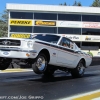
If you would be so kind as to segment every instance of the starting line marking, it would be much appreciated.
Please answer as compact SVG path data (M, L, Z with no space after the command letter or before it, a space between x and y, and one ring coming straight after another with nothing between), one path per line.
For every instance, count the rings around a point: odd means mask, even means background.
M66 98L58 99L61 100L100 100L100 90L96 90L96 91L89 92L81 94L74 96Z
M23 69L18 68L14 69L11 69L1 70L0 73L8 73L19 72L23 72L34 71L31 69Z

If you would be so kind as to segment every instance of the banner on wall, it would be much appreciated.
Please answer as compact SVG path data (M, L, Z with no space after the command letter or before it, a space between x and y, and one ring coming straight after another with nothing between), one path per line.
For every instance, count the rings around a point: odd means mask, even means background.
M32 26L33 25L33 21L32 20L28 20L18 19L10 19L9 23L10 25L23 26Z
M68 35L70 34L66 35L65 36L73 41L83 41L96 42L100 42L100 36L96 36L88 35Z
M73 41L81 41L81 35L65 35L65 36Z
M98 22L83 22L82 27L85 28L100 28L100 23Z
M56 26L56 21L47 21L37 20L36 22L35 20L35 25L39 25L46 26Z
M96 42L100 42L100 36L96 36L86 35L82 35L82 41L90 41L90 42L92 41Z
M77 21L57 21L57 26L60 27L72 27L81 28L82 27L82 23Z
M23 33L12 33L11 32L10 37L15 38L31 38L31 34Z
M60 27L68 27L81 28L93 28L97 29L100 28L100 22L83 22L79 21L81 22L77 21L57 21L57 26Z

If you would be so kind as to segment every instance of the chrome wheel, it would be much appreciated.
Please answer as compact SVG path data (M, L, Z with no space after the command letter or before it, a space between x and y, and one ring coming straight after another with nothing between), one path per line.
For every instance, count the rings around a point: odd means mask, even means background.
M82 60L80 60L80 61L77 66L77 67L71 70L72 77L77 78L79 78L83 76L85 71L85 62Z
M37 56L37 57L35 61L32 65L33 71L37 74L43 74L47 68L47 62L48 64L47 59L47 58L45 54L41 53Z
M37 60L36 65L41 72L44 68L45 68L46 64L45 58L42 56L40 56Z
M79 63L78 68L77 67L79 74L83 74L85 69L84 65L82 64L84 63Z

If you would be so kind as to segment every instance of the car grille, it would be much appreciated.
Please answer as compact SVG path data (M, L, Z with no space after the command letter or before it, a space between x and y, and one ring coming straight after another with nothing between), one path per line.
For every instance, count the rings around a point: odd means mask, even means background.
M0 45L11 46L20 46L21 42L20 40L16 40L8 39L0 39Z

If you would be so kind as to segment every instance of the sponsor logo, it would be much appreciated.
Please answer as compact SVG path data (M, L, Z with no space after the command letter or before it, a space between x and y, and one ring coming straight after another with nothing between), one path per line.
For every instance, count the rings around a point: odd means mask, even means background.
M12 43L9 41L2 41L3 46L4 45L8 45Z
M52 21L35 21L35 25L39 25L50 26L56 26L56 22Z
M73 22L61 22L60 25L63 26L69 26L74 27L78 27L80 25L76 22L77 23Z
M86 36L85 40L91 40L91 38L87 36Z
M93 40L100 40L100 37L95 37L93 38L91 39Z
M100 28L100 23L96 22L83 22L83 28Z
M90 37L86 36L85 40L94 40L97 41L95 40L99 41L100 39L100 37Z
M73 21L58 21L57 24L57 26L64 27L82 27L82 23L81 22Z
M68 38L72 40L78 40L81 39L77 36L65 36Z
M8 55L10 53L6 51L2 53L5 55Z
M19 25L26 26L32 26L32 20L10 20L10 25L18 25L21 26Z
M31 36L31 34L11 34L10 37L17 38L30 38Z

